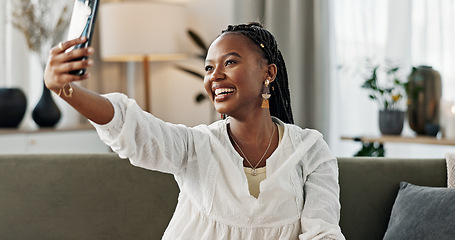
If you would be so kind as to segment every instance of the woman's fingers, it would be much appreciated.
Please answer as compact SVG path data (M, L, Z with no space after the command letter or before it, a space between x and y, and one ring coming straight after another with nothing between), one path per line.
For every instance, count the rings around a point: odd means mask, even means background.
M60 89L64 87L67 83L72 82L85 80L89 78L91 74L87 73L86 73L82 75L76 75L67 73L61 74L55 74L51 73L48 71L45 76L45 84L47 88L57 93L61 90Z
M49 56L49 64L56 64L70 61L90 56L94 53L94 49L91 47L74 49L70 50L69 49L79 44L82 44L87 41L87 37L82 37L64 42L61 42L56 46L51 49Z
M94 49L92 47L89 47L85 48L76 49L66 52L62 52L58 54L51 54L50 57L50 64L56 64L63 63L76 60L77 59L85 58L88 57L94 53ZM55 51L59 51L60 48L58 46L53 49L58 49Z
M61 42L56 46L52 48L50 53L53 54L59 54L64 52L68 49L76 45L81 44L87 41L87 38L85 37L82 37L78 38L63 42Z
M81 75L65 74L60 77L60 81L62 85L62 87L66 84L70 82L81 81L89 78L90 76L90 74L88 73L84 73L86 74Z
M87 58L95 52L92 47L68 50L73 46L84 43L87 39L84 37L79 38L60 43L51 49L45 71L45 83L48 88L57 93L67 82L86 80L89 76L89 74L80 75L75 75L69 74L69 72L87 68L93 66L93 60Z
M75 61L64 62L53 67L54 74L64 74L68 73L72 71L83 69L93 66L93 60L91 59L87 59L83 60L79 60Z
M88 78L88 74L80 75L82 76L71 74L68 72L91 67L93 64L93 60L88 59L86 60L72 61L54 65L47 65L45 72L45 76L49 79L45 79L47 84L46 85L50 88L59 88L67 83L71 81L77 81L84 80Z

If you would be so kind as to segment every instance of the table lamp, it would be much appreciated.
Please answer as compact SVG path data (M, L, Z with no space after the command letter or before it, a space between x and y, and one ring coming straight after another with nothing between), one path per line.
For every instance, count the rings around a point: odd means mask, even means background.
M171 61L184 59L186 55L182 54L180 41L186 32L185 17L184 7L176 4L171 4L148 2L113 2L101 4L99 16L100 22L100 52L102 60L114 62L143 62L145 111L151 111L150 104L150 92L149 65L149 61Z

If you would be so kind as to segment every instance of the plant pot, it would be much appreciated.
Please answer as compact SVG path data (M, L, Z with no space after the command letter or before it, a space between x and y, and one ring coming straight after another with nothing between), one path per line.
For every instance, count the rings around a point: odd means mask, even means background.
M15 128L19 125L23 118L26 110L27 104L26 96L21 89L15 88L0 88L0 128Z
M379 127L382 134L387 135L400 135L403 129L405 111L395 110L383 110L379 112Z

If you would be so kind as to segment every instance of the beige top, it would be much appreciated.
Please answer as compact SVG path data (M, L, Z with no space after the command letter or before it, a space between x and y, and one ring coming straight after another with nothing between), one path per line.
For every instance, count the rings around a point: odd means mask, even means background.
M256 198L258 198L260 191L260 182L266 179L266 166L261 168L257 168L256 171L257 175L255 176L251 175L252 169L253 168L245 167L244 168L249 187L250 194ZM278 128L279 139L278 146L281 142L281 138L282 140L284 130L284 126L281 125L277 123L274 124L276 124Z

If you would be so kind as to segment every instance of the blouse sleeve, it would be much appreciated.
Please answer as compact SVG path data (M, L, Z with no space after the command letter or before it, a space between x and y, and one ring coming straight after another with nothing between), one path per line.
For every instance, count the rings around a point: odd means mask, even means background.
M301 218L302 233L299 237L300 240L306 240L327 239L340 240L345 239L339 226L340 210L338 176L338 166L336 158L332 155L326 143L320 138L309 150L305 155L303 163L303 172L306 179L304 186L304 205Z
M112 104L115 112L113 118L109 123L102 125L91 122L96 129L102 141L111 147L111 149L123 158L129 158L133 165L153 170L176 174L186 165L189 147L188 147L190 135L188 126L167 123L142 110L135 101L120 93L112 93L104 95Z

